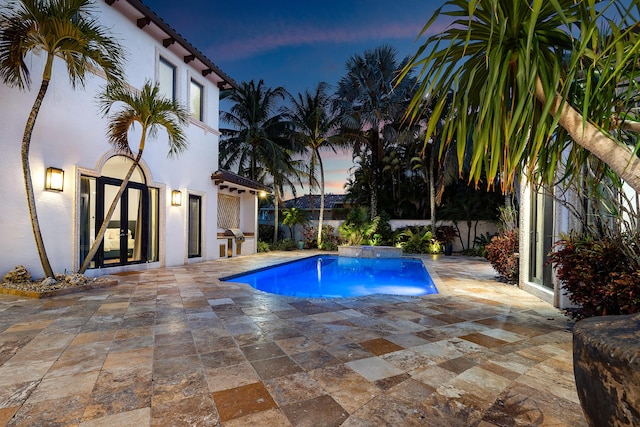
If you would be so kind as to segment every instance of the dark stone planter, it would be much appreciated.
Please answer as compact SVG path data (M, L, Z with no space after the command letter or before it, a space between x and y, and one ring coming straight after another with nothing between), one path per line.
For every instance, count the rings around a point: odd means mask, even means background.
M453 252L453 244L451 243L446 243L445 246L444 251L444 255L449 256L451 256Z
M590 426L594 427L617 426L640 426L640 313L632 315L596 317L582 320L575 325L573 337L573 349L574 371L577 390L583 411Z

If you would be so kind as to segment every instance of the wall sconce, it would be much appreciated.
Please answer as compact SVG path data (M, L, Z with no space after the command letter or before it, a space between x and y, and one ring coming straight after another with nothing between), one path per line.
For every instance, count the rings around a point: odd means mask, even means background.
M60 192L63 191L64 179L64 171L61 169L53 167L49 167L46 169L45 182L45 190L56 191Z
M264 191L260 191L259 193L259 197L261 198L265 198L267 195L268 194Z
M174 206L181 206L181 200L182 198L181 191L175 190L173 190L171 194L171 205Z

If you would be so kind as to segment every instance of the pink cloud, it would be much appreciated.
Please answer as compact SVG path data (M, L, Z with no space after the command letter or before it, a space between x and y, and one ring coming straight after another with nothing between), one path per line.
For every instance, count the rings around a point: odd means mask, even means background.
M242 59L280 48L315 44L320 43L334 43L334 44L373 40L415 39L423 28L424 22L402 23L398 22L371 26L364 26L356 25L348 27L339 27L332 29L324 27L319 27L279 25L272 25L257 32L255 27L245 28L246 32L241 29L235 34L245 35L236 39L218 44L215 48L216 52L215 56L220 60L229 61ZM447 27L448 23L434 24L429 30L429 34L441 32Z

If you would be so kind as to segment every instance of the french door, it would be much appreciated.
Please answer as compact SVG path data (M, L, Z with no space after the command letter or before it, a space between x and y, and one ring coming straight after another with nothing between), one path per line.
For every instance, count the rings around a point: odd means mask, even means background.
M149 192L146 185L138 182L129 182L124 192L117 203L116 209L108 223L107 229L100 249L95 260L99 266L123 265L143 262L147 261L149 234ZM118 179L100 176L97 180L96 193L96 224L102 224L104 217L116 195L122 182Z
M547 263L548 255L552 248L553 240L553 199L543 187L537 191L534 187L532 191L530 239L530 263L529 280L544 287L553 288L552 273L552 266Z

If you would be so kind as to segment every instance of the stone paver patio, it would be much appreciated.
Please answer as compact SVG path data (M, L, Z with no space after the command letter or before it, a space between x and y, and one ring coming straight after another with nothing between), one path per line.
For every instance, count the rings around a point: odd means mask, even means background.
M585 426L573 380L570 322L556 309L513 286L495 282L493 269L483 260L463 257L424 258L440 294L422 297L379 296L344 299L302 299L266 294L241 284L219 282L219 277L311 254L306 252L272 253L120 275L120 285L41 300L0 295L0 425L139 426L405 426Z

